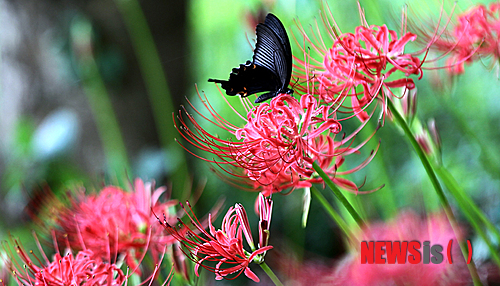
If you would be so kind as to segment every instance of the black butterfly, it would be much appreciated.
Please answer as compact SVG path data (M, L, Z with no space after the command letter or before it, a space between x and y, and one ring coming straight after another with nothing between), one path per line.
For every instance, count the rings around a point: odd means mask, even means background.
M279 19L274 15L270 13L266 16L265 22L258 24L256 28L257 40L252 62L248 61L244 64L240 64L239 68L233 68L228 81L224 80L209 79L208 82L213 82L220 83L227 95L234 95L238 94L243 97L260 92L268 91L257 98L254 103L259 103L276 96L281 93L293 94L293 90L288 88L290 82L292 69L292 56L290 44L285 28Z

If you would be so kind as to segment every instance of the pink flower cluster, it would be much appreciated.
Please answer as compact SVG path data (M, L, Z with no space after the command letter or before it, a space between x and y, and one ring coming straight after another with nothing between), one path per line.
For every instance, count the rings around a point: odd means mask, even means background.
M50 207L53 218L50 227L56 253L51 261L47 258L36 238L43 259L32 259L16 239L13 244L18 255L26 266L18 265L10 248L5 247L8 256L4 259L9 265L13 275L19 285L125 285L132 274L142 275L141 263L149 250L156 265L153 273L143 283L150 282L155 278L167 248L176 242L175 238L167 234L158 222L152 212L165 213L165 219L175 222L177 217L171 215L171 208L177 205L177 201L159 198L167 192L165 187L155 188L153 183L144 183L141 179L136 179L128 192L116 186L106 186L98 194L86 194L81 190L68 197L69 204L67 205L60 201L52 202ZM124 260L132 273L126 276L115 263ZM59 245L66 245L66 252L64 256L59 253ZM168 278L163 285L170 283ZM75 256L70 250L77 251Z
M500 57L499 43L500 29L500 3L492 3L487 7L481 4L474 7L468 11L458 15L456 22L447 24L448 29L443 31L439 37L431 36L429 32L424 32L420 29L424 37L430 39L433 43L432 47L440 51L444 52L447 57L447 67L452 74L460 74L464 72L464 63L471 63L479 58L492 57L492 64L496 64Z
M162 187L155 190L153 183L144 183L141 179L136 179L130 193L116 186L108 186L104 188L97 194L87 194L80 192L70 198L70 205L56 210L54 214L56 229L56 234L59 238L66 237L73 249L91 249L95 257L109 260L119 254L125 256L128 265L134 269L137 265L137 260L145 255L145 251L149 249L156 261L165 248L175 242L174 238L163 233L163 229L158 224L152 211L167 214L171 213L170 208L177 205L176 200L168 200L160 203L160 197L166 192L166 188ZM169 216L170 221L175 221L175 216Z
M411 33L405 33L400 38L394 30L389 30L386 26L366 25L358 26L353 33L339 33L337 28L329 28L335 21L332 16L325 13L322 17L328 33L327 37L321 35L318 29L318 35L309 36L302 26L298 25L301 34L312 52L308 52L304 46L301 51L305 54L303 59L296 57L297 67L294 75L301 79L313 82L307 86L298 86L297 89L303 92L308 89L314 88L313 94L323 102L336 106L342 107L339 111L359 118L362 122L368 120L370 117L366 109L375 99L385 102L387 96L398 97L391 89L400 88L411 90L415 88L414 80L408 76L422 77L422 61L414 55L405 52L405 46L416 39L416 35ZM333 44L325 43L323 39L333 39ZM361 14L363 22L366 22ZM385 115L385 104L383 106ZM345 100L350 98L350 102Z
M54 246L56 252L51 260L48 259L37 239L35 235L35 238L42 258L37 257L32 250L27 252L17 239L11 240L19 258L21 259L23 266L18 263L15 258L10 247L4 247L10 258L8 264L15 281L19 285L69 285L116 286L127 285L130 275L125 275L117 265L106 262L95 256L92 250L88 249L81 250L75 256L68 247L62 256L54 236ZM141 283L141 285L150 282L155 276L154 274ZM169 277L163 285L169 284ZM155 270L155 273L158 269L158 264ZM1 280L0 284L3 285Z
M264 186L274 181L279 173L288 171L291 173L308 178L312 175L311 165L314 157L318 157L318 150L312 149L311 142L325 131L334 135L339 133L341 128L340 123L336 120L328 117L328 108L324 106L318 106L317 102L312 96L305 94L298 100L288 95L279 96L268 104L264 103L253 109L247 116L247 124L235 132L236 138L242 141L242 153L234 157L239 166L244 166L251 180L260 181Z
M34 264L24 250L19 250L21 247L17 246L20 255L22 259L29 269L28 273L33 276L23 274L27 273L23 270L14 271L14 276L16 280L20 285L24 285L24 283L38 285L121 285L125 282L125 277L122 271L114 265L106 264L98 259L92 259L93 255L91 250L79 251L75 258L71 252L63 257L58 253L55 254L51 262L47 261L45 267Z

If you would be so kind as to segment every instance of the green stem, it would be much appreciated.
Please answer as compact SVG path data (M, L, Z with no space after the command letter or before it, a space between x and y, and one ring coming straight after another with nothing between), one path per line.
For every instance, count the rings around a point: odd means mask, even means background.
M444 207L449 209L449 203L439 182L436 175L433 170L424 152L416 140L415 137L406 122L396 109L391 100L387 100L387 104L396 121L403 130L407 138L410 142L420 160L423 165L426 172L439 198L441 203Z
M138 61L142 76L143 76L148 93L155 121L161 144L165 152L169 151L170 154L182 154L182 157L177 168L177 172L173 175L176 179L175 181L179 186L183 187L185 181L188 173L184 150L175 142L174 137L177 132L172 121L172 115L174 111L174 103L171 96L165 73L161 64L162 62L156 49L153 37L149 29L146 18L137 0L115 0L117 6L122 14L130 36ZM172 160L165 160L168 165Z
M497 241L500 241L500 236L499 232L495 227L485 216L482 212L466 194L462 188L458 184L453 177L444 167L440 166L435 168L436 172L446 186L447 188L454 197L468 219L472 226L487 245L489 249L493 259L500 269L500 258L495 247L491 241L478 223L477 218L483 222L488 230L495 235Z
M418 156L428 175L441 203L451 225L457 239L458 241L458 225L455 217L451 209L448 201L433 169L427 157L416 140L415 137L404 119L396 109L391 100L387 100L387 105L395 120L403 130L405 134ZM475 286L476 285L482 285L477 272L474 261L467 265ZM467 247L464 240L463 242L462 238L459 242L460 247L465 260L468 260Z
M360 216L346 198L329 177L321 168L316 162L313 162L313 167L314 169L327 185L331 190L337 198L344 206L355 221L358 225L358 226L362 227L364 224L364 222Z
M259 264L261 267L266 273L268 275L275 285L279 286L283 286L283 285L276 275L274 273L265 262L263 262Z
M438 175L443 181L452 194L457 200L458 202L463 201L465 208L470 208L472 213L476 215L485 225L490 232L495 235L497 241L500 242L500 232L490 221L476 204L472 201L454 178L445 167L440 166L435 168Z
M348 238L352 238L352 234L349 229L349 228L346 223L342 218L328 202L326 199L317 188L317 187L313 185L311 189L312 193L319 201L323 207L326 211L332 218L337 224Z

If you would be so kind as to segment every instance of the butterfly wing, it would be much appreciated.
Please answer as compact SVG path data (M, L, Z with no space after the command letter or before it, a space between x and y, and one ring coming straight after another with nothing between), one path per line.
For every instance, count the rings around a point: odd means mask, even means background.
M276 88L271 91L280 92L287 92L292 70L292 55L289 40L285 30L282 24L277 17L272 14L268 14L264 23L259 24L256 29L257 37L256 47L254 51L253 62L257 65L262 66L270 70L274 74L278 80L276 83Z
M290 81L292 70L292 55L290 42L286 31L283 25L279 19L273 14L269 13L266 17L264 25L270 28L279 39L281 44L281 49L284 53L284 58L280 59L286 62L286 75L284 83L286 84L283 88L287 87Z

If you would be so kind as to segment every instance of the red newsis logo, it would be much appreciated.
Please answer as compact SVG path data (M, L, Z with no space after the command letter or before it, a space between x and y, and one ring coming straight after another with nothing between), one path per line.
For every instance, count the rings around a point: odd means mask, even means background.
M443 252L444 248L438 244L431 245L429 241L424 241L423 245L418 241L361 241L361 264L404 264L408 262L412 264L417 264L422 262L425 264L433 263L434 264L439 264L443 262L444 258ZM451 253L453 240L450 240L447 247L446 255L449 263L452 264L452 258ZM472 255L472 247L470 241L467 239L467 244L469 252L467 264L471 263Z

